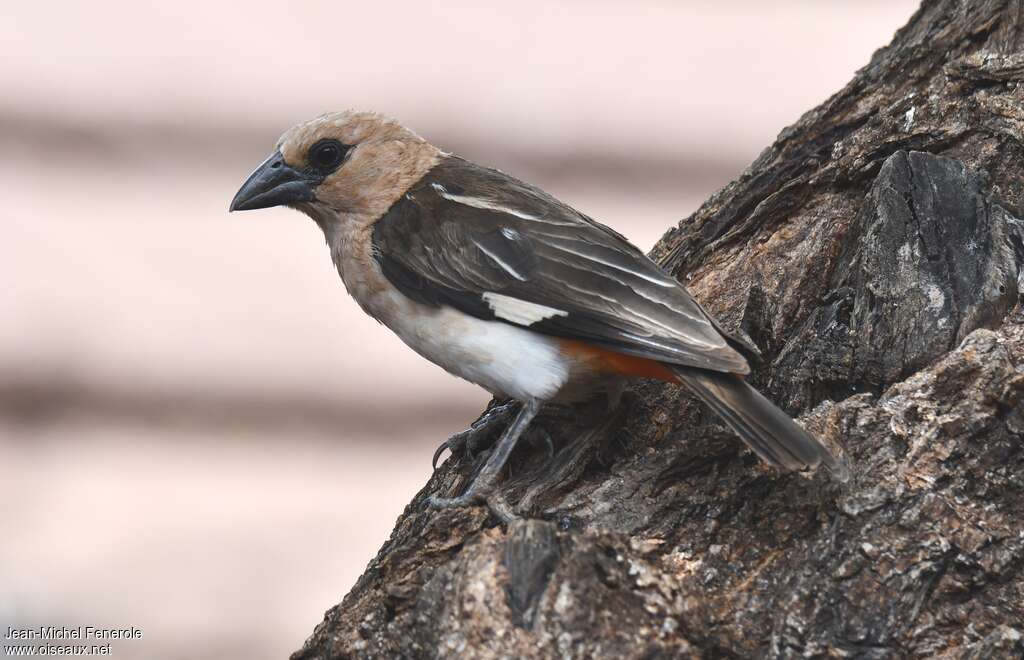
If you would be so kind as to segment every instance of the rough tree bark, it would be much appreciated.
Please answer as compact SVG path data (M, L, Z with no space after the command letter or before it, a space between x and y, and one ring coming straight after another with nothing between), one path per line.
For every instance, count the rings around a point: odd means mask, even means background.
M483 508L436 512L425 508L426 495L460 493L482 461L459 455L447 461L405 511L388 540L344 601L330 610L295 659L354 657L757 657L1022 657L1024 645L1024 317L1018 298L1024 246L1024 12L1021 0L929 0L844 89L792 125L740 176L664 237L654 252L727 327L747 333L765 357L753 376L754 383L849 459L856 475L845 486L818 475L783 474L765 467L709 413L676 386L638 384L618 418L597 431L587 430L579 412L551 411L542 425L555 436L559 451L549 463L543 448L520 448L504 490L523 518L504 525Z

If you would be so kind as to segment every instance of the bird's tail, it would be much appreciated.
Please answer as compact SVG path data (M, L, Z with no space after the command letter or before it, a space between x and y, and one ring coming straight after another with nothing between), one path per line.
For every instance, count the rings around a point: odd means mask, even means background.
M842 459L836 457L819 441L740 377L732 374L685 367L673 366L672 370L684 385L710 407L764 460L771 465L793 470L812 468L824 463L837 481L845 482L849 477L849 470Z

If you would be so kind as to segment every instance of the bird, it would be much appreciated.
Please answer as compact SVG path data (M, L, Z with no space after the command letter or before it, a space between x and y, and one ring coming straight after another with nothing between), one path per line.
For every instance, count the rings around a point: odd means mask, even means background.
M387 327L423 358L511 403L501 409L511 417L479 473L459 497L432 497L429 504L440 509L490 502L510 454L544 404L582 402L604 394L613 402L630 379L651 378L682 385L707 405L766 463L787 470L806 470L824 464L836 479L845 480L848 472L843 460L746 382L752 356L750 345L727 332L670 274L620 234L534 186L496 169L482 166L438 148L393 119L370 111L331 112L292 127L279 138L273 151L244 182L229 205L230 212L285 206L306 214L322 229L334 264L348 292L365 312Z

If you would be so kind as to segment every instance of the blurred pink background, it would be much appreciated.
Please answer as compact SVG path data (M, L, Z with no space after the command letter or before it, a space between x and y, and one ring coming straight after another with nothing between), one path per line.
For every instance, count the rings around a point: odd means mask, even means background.
M389 113L448 150L528 179L635 240L644 249L744 168L782 129L843 85L913 12L914 0L735 2L375 2L38 2L0 8L0 179L3 192L3 237L0 247L0 626L109 625L142 627L143 640L114 642L114 658L280 658L301 645L326 608L339 601L386 538L398 513L427 479L434 446L473 419L489 397L421 360L347 299L314 223L287 209L229 216L225 210L236 189L289 125L329 110L352 107Z

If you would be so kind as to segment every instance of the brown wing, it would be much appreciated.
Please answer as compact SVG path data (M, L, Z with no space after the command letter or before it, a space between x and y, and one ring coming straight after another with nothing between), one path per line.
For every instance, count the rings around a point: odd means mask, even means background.
M375 225L373 239L375 254L385 276L406 295L428 305L447 305L479 318L503 321L551 335L587 341L615 351L675 364L743 374L750 370L745 359L731 345L700 306L681 285L623 237L539 190L500 172L449 156L406 194Z

